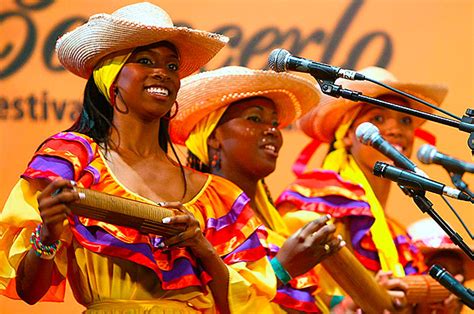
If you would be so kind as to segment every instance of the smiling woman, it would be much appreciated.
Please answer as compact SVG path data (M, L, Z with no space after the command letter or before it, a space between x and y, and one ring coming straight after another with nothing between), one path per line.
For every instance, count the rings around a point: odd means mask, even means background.
M87 79L81 115L71 128L48 138L40 145L10 196L2 213L0 224L2 229L0 271L0 293L32 304L41 301L59 301L63 299L65 279L69 281L76 300L87 308L86 313L137 313L150 312L209 313L246 312L249 307L257 311L265 311L274 295L276 281L259 239L259 224L240 189L218 177L199 173L182 166L168 156L169 141L168 126L182 78L196 71L211 59L226 43L227 38L220 35L173 25L166 12L149 2L125 6L111 14L98 14L91 17L88 23L61 37L57 43L58 57L65 68L75 74ZM86 195L77 192L76 186L146 203L170 208L175 215L163 219L162 224L179 225L184 231L172 236L147 235L134 229L72 214L68 206Z

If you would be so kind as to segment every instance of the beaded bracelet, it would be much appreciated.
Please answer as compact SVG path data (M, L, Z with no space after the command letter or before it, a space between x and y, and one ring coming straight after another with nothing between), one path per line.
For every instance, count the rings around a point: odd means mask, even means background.
M285 285L289 282L292 278L288 272L286 270L281 264L276 257L270 260L270 262L271 264L275 274L278 279Z
M43 244L40 239L40 232L43 224L41 223L39 224L38 224L31 236L30 241L31 244L37 257L41 257L39 258L50 260L54 258L59 248L61 243L60 240L58 240L52 244L48 245Z

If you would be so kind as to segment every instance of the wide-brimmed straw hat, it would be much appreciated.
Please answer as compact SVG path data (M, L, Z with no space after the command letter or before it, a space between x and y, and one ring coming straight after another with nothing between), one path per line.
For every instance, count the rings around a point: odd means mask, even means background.
M420 250L424 255L426 259L430 258L435 253L441 253L445 251L453 251L459 254L461 261L464 265L465 275L465 281L474 278L474 263L458 246L454 244L448 236L435 221L430 218L426 218L417 221L407 227L407 231L413 242ZM470 245L471 251L474 247Z
M101 59L107 55L119 51L147 45L162 41L167 41L175 45L180 56L180 63L179 74L180 78L190 75L208 62L227 42L228 38L224 36L204 31L191 29L186 27L175 27L169 15L162 8L147 2L142 2L123 7L110 14L97 14L90 17L87 23L64 35L57 41L56 48L59 60L66 69L83 78L89 78L94 68Z
M184 143L197 123L211 112L239 100L251 97L262 96L273 100L277 110L280 128L287 126L293 122L300 116L319 103L320 97L320 92L310 80L288 73L278 73L273 71L257 70L236 66L228 66L216 70L200 73L189 77L182 80L180 89L177 98L179 109L177 116L171 120L171 128L170 133L173 141L180 144Z
M302 130L309 136L324 142L330 143L334 138L335 132L343 120L345 114L361 104L356 102L341 98L337 98L323 94L319 105L314 109L300 119L297 123ZM368 67L358 72L368 77L415 96L435 105L440 106L447 93L447 86L439 84L427 84L400 82L391 72L379 67ZM345 88L361 92L366 96L375 97L387 94L402 96L373 83L366 81L350 81L342 79L338 79L335 83L341 85ZM431 113L434 110L429 107L421 104L410 99L406 98L412 108ZM414 124L415 128L420 126L425 120L417 117L413 117Z

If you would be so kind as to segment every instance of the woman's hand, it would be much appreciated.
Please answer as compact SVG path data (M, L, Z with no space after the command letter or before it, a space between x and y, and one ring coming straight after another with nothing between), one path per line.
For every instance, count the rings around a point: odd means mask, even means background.
M308 223L287 239L275 257L291 276L295 277L305 273L311 269L325 258L336 251L346 244L340 237L334 237L335 228L334 224L326 225L331 216L327 215Z
M73 190L75 185L73 182L63 179L57 179L46 185L43 190L43 182L38 181L34 182L35 188L42 189L42 191L38 197L38 207L43 224L41 228L40 237L40 241L45 245L49 245L55 243L60 237L67 225L67 216L71 210L66 206L70 203L80 199L79 193ZM52 282L52 275L55 265L52 259L44 259L37 256L35 251L32 248L21 261L18 267L16 278L16 290L18 294L23 300L29 304L33 304L39 301L46 293L51 286Z
M401 311L407 308L408 304L406 302L406 292L408 288L408 284L403 281L399 278L393 278L392 275L393 275L392 271L384 271L380 270L375 276L375 280L384 288L385 288L392 299L394 307L397 311Z
M80 196L78 192L74 190L75 183L72 181L64 179L56 179L47 185L38 197L38 206L43 224L41 230L40 239L43 244L47 245L56 242L60 237L67 223L67 215L71 212L67 205L80 199Z
M174 236L165 239L162 243L162 247L189 247L197 258L202 258L212 253L208 251L214 251L214 249L207 239L204 236L200 228L199 223L193 215L179 202L166 202L159 205L163 207L177 209L181 214L176 216L164 218L161 222L172 225L181 225L185 226L185 230Z
M437 303L426 303L418 304L416 308L416 313L425 314L441 313L446 314L453 314L460 313L462 309L463 305L460 299L454 294L450 294L448 297L441 302ZM464 277L460 274L454 276L456 280L462 283L464 281Z

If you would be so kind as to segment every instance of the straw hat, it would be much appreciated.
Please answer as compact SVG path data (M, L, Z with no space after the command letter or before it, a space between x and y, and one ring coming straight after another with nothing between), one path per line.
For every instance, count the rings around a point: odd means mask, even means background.
M57 41L56 48L59 60L66 69L79 76L88 79L97 63L105 56L118 51L147 45L161 41L168 41L176 46L180 55L180 65L179 74L181 78L191 74L207 63L228 41L227 37L216 34L184 27L175 27L169 15L162 8L147 2L143 2L125 6L110 14L97 14L90 17L87 23L64 35Z
M182 80L177 99L180 107L177 116L171 120L170 131L172 140L179 144L183 144L197 123L211 112L241 99L257 96L266 97L274 101L279 117L280 128L287 126L318 103L320 99L320 92L311 81L289 73L278 73L273 71L255 70L237 66L228 66L216 70L200 73L189 77Z
M414 243L420 250L424 254L425 258L429 258L434 254L441 251L446 251L448 250L457 252L462 258L462 262L464 263L465 277L465 281L474 278L474 262L470 260L468 256L456 245L451 240L448 236L435 221L430 218L424 218L408 226L407 231ZM474 249L472 245L470 249Z
M322 94L319 106L308 113L297 122L299 126L308 136L318 139L323 142L330 142L334 139L334 135L337 128L341 123L345 114L359 106L361 104L346 99L329 96ZM375 67L368 67L358 72L367 77L381 82L415 96L435 105L439 106L444 99L447 93L447 86L436 84L426 84L399 82L393 74L383 68ZM387 94L400 95L373 83L366 81L350 81L342 79L338 79L335 83L341 85L345 88L361 92L366 96L375 97ZM431 112L434 110L424 105L406 98L411 108L421 110L427 112ZM425 120L413 116L415 127L419 127Z

